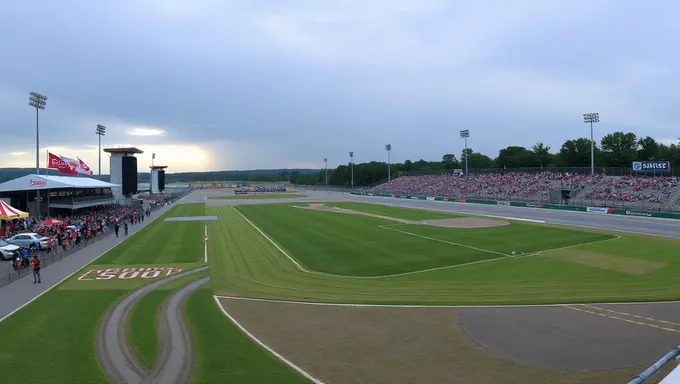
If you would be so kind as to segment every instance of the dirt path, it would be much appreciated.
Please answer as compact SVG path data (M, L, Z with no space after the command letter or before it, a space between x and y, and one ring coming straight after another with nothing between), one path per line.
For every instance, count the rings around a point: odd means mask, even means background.
M96 345L97 355L104 371L111 382L120 384L153 383L159 382L171 384L188 383L193 363L190 335L181 310L181 303L192 291L208 281L209 277L203 278L185 285L172 295L163 306L160 316L162 320L161 327L159 334L161 348L156 366L150 372L143 367L131 349L127 340L126 326L131 311L137 301L156 288L170 281L205 270L209 267L205 266L167 277L146 285L134 291L115 304L105 315L100 325L97 336Z

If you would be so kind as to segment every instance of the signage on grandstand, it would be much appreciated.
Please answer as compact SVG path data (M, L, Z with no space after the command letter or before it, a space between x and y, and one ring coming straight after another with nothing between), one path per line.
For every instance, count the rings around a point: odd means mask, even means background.
M511 206L511 203L507 201L497 201L497 205L502 206Z
M637 161L632 163L632 170L635 172L670 172L671 168L671 165L669 161Z
M30 187L42 187L46 185L46 181L44 179L40 179L34 178L32 179L30 179L29 182Z
M652 215L650 212L638 211L631 211L627 210L626 213L626 215L639 216L648 217L652 217Z
M587 212L594 213L600 213L607 214L611 213L614 209L613 208L593 207L587 207L586 210Z
M545 206L541 204L539 204L528 203L527 202L526 207L543 208Z
M96 280L106 280L119 279L123 280L140 279L152 279L160 276L164 277L179 273L183 269L168 267L143 267L141 268L115 268L92 270L88 271L77 279L81 281Z

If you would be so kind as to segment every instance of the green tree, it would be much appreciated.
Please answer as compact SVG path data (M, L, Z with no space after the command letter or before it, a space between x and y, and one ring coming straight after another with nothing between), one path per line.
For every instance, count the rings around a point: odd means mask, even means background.
M497 168L503 168L505 165L509 168L515 168L528 167L532 166L532 153L523 147L517 146L510 146L500 150L498 156L495 161Z
M586 138L578 138L580 139L568 140L562 144L559 154L559 156L564 166L569 167L586 167L590 166L591 160L591 141ZM595 159L597 164L599 148L595 144Z
M636 159L637 152L639 144L635 133L614 132L603 137L601 141L601 146L604 154L605 166L622 167L630 167L632 162Z
M540 142L533 145L532 149L533 161L533 165L541 167L550 165L553 160L553 156L550 152L551 147L544 144L544 143Z
M649 136L639 139L638 143L639 147L637 158L641 160L662 160L664 159L658 158L660 150L660 145L656 140Z
M442 163L445 169L455 169L460 167L460 164L454 154L444 154L442 158Z

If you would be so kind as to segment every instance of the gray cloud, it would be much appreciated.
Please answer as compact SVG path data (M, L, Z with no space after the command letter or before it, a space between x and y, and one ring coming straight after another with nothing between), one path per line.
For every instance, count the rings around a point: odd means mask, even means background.
M489 0L461 5L438 0L314 1L225 1L197 0L103 1L94 6L89 2L70 0L51 2L33 0L4 4L0 36L10 36L0 43L0 130L6 143L29 154L34 146L34 115L26 104L27 93L33 89L51 97L42 116L42 142L77 152L96 144L95 124L109 126L106 143L171 148L177 168L190 151L176 146L201 148L208 158L184 167L233 168L280 167L304 164L321 167L326 156L333 165L348 161L348 151L355 151L357 161L384 159L383 143L392 143L394 160L436 158L445 152L461 153L458 129L471 129L470 147L493 156L505 145L530 145L541 140L557 148L566 139L588 134L580 113L596 111L602 115L597 137L621 129L665 139L674 137L679 113L672 103L678 83L678 56L671 48L680 29L671 17L680 11L680 5L669 1L655 1L654 6L608 1L549 2L534 0L509 2ZM164 130L161 136L130 136L128 131Z

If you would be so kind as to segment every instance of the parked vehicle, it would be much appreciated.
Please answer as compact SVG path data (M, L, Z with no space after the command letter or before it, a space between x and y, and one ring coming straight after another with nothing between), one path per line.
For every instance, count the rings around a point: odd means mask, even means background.
M14 236L6 240L9 243L23 248L34 249L38 248L45 249L47 248L47 241L50 239L41 235L37 233L23 233Z
M11 244L1 239L0 240L0 257L4 260L13 260L17 255L20 248L19 246Z

